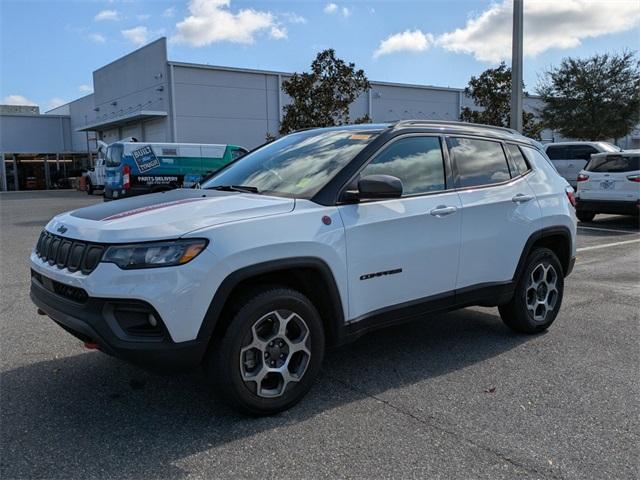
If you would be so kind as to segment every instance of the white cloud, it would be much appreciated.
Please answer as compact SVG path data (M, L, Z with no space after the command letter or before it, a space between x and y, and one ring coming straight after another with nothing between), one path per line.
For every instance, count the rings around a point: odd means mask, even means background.
M271 26L270 36L271 38L279 40L279 39L283 39L287 38L287 32L286 28L277 26L273 26L272 28Z
M335 3L327 3L323 10L325 13L330 15L339 13L342 17L347 18L352 14L352 10L345 6L341 7Z
M106 40L105 36L99 33L93 33L89 35L89 39L92 41L96 43L103 44L107 41Z
M308 20L304 17L293 12L287 12L280 15L286 22L293 24L306 24Z
M389 54L401 52L411 52L415 53L427 50L434 40L433 35L424 33L419 30L406 30L406 31L388 36L387 38L381 41L379 46L373 54L374 58Z
M49 110L56 108L65 104L69 102L63 99L58 97L55 97L49 100Z
M328 3L325 7L323 11L328 14L332 14L338 11L338 6L334 3Z
M87 84L80 84L78 88L79 92L84 93L91 93L93 90L92 86Z
M175 13L175 7L169 7L164 10L162 16L166 18L170 18L174 17Z
M147 20L152 16L149 14L140 14L136 15L136 17L139 21L143 21Z
M22 95L16 94L12 94L4 97L1 103L6 105L33 106L37 106L37 104L31 100L30 100Z
M149 37L149 29L145 26L140 26L129 29L123 30L121 32L124 37L128 40L133 43L137 46L141 46L148 43Z
M585 39L628 30L640 23L640 9L636 0L629 1L557 0L524 1L524 54L532 57L552 48L566 49L576 47ZM471 54L478 60L497 63L501 60L510 58L511 52L512 18L512 0L504 0L500 3L494 3L488 9L468 20L465 26L439 36L437 40L440 45L450 51Z
M230 0L190 0L188 8L190 15L176 25L178 33L172 40L187 43L197 47L203 46L222 41L245 44L251 44L255 42L255 35L267 31L273 39L286 38L286 30L278 24L275 17L271 12L252 9L242 9L234 13L230 10Z
M97 21L116 21L120 19L120 15L118 11L116 10L103 10L101 11L95 15L94 20Z

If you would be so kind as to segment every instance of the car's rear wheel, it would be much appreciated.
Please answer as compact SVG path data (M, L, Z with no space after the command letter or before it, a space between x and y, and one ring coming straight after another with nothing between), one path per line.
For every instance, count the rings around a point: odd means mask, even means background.
M591 222L594 218L596 214L596 213L592 212L578 211L576 213L577 218L582 222Z
M529 334L543 332L553 323L560 309L563 296L564 278L562 266L554 252L546 248L537 248L529 256L525 267L517 282L515 294L509 303L500 306L499 311L502 319L507 326L516 332Z
M87 181L86 188L86 189L88 195L92 195L94 191L94 188L91 182L92 181Z
M221 338L215 339L205 360L205 370L224 401L233 407L247 413L263 415L276 413L291 407L301 399L311 387L320 369L324 353L324 330L319 314L307 297L290 288L274 287L256 292L247 301L246 297Z

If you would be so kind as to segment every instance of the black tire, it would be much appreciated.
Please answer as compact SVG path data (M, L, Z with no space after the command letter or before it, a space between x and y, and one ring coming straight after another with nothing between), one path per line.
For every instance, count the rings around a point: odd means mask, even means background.
M564 285L564 273L561 265L554 252L546 248L536 248L528 257L524 268L517 282L514 296L509 303L499 306L499 312L504 323L510 328L518 333L533 334L545 331L554 321L561 307ZM533 287L533 279L538 277L542 272L546 287L537 289ZM551 272L555 272L555 294L547 283L547 279L553 276ZM544 296L544 304L537 304L542 300L541 296ZM540 317L544 309L544 318ZM552 302L553 308L549 309L549 307Z
M594 218L596 214L597 213L593 212L577 211L576 214L577 217L580 222L589 222L593 221Z
M88 195L92 195L94 191L94 189L92 184L89 180L88 182L87 180L86 189Z
M307 297L297 291L288 288L275 286L264 288L248 294L231 310L236 312L221 338L214 338L204 361L205 373L224 402L241 412L257 415L270 415L288 409L299 401L308 392L320 370L324 354L325 341L323 325L317 310ZM304 366L299 380L286 384L283 375L276 373L269 373L259 385L256 381L242 379L247 367L253 361L259 364L256 368L258 372L267 371L267 345L263 351L257 349L243 354L242 350L252 343L254 336L252 328L256 323L261 329L271 321L276 325L280 320L275 317L271 320L268 314L275 311L292 313L299 317L307 328L308 336L297 345L304 344L309 353L309 358L305 353L291 354L287 352L286 365L275 365L288 369L297 362ZM285 384L279 397L264 398L263 387ZM298 317L292 317L296 323L292 330L298 329ZM278 358L277 352L272 358ZM272 391L279 390L275 386ZM270 334L263 337L270 338Z

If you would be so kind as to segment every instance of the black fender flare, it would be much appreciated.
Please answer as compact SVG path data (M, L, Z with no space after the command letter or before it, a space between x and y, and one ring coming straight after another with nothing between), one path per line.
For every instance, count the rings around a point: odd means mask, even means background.
M517 282L525 266L527 259L533 248L533 245L538 241L542 239L560 235L567 241L569 251L568 252L569 256L563 276L567 277L571 272L573 265L575 259L571 257L573 249L573 244L571 232L567 226L554 226L552 227L547 227L534 232L529 237L523 249L513 277L513 283ZM564 268L565 266L562 258L560 260Z
M216 291L205 315L197 337L199 339L209 341L212 336L226 303L234 289L243 281L260 275L298 268L313 268L320 272L327 288L331 304L332 318L326 319L330 340L336 340L344 324L344 312L341 297L331 269L324 260L316 257L291 257L263 262L244 267L229 274L222 282Z

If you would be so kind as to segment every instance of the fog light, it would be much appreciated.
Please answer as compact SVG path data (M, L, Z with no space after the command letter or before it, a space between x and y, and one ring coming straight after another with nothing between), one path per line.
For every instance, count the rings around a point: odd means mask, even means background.
M157 320L153 314L154 313L149 313L148 318L149 323L152 327L156 327L158 323L157 324Z

